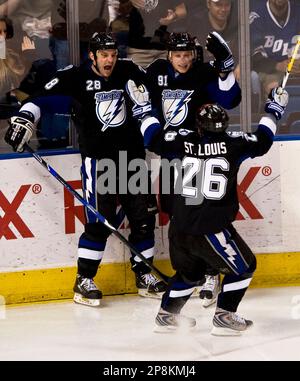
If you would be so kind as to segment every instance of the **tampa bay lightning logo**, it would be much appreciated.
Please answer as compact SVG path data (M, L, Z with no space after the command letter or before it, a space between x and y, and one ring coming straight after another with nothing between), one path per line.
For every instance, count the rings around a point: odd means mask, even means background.
M185 120L188 113L188 107L187 105L190 100L192 95L194 91L184 90L172 90L166 89L168 90L163 90L162 97L162 107L166 124L166 125L175 126L175 127L181 124Z
M123 94L123 90L112 90L108 92L100 92L95 94L96 106L96 114L98 118L103 125L100 131L104 132L108 128L113 128L122 125L126 118L126 112L124 99Z

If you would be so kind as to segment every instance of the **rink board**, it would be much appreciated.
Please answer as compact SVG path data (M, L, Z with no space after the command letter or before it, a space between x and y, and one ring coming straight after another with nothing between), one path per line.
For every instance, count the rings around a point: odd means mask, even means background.
M82 206L33 158L21 155L17 157L1 160L0 197L0 294L5 297L7 303L37 300L45 300L71 297L76 267L78 238L82 231L84 214ZM277 141L273 146L269 153L263 157L245 161L242 165L238 178L239 187L240 209L235 226L249 245L257 255L258 267L252 286L300 285L300 206L298 193L300 182L298 162L300 147L300 141ZM97 276L97 280L105 294L114 294L136 292L133 276L130 270L128 249L114 237L110 236L101 268ZM80 192L80 156L76 154L43 156L55 170L75 188ZM169 264L167 234L168 221L163 214L157 217L156 236L156 263L160 269L170 274L172 270ZM120 232L127 237L128 233L126 220L122 223L120 210Z

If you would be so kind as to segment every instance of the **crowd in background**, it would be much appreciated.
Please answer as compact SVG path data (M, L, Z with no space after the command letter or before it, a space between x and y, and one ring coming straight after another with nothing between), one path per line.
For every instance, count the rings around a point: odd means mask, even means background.
M238 81L241 75L239 65L239 33L238 0L78 0L79 8L79 42L80 62L87 60L88 40L95 31L111 30L116 36L119 46L119 56L132 60L145 68L155 59L168 57L165 45L169 33L186 31L196 38L200 45L204 47L207 34L213 30L221 34L229 44L234 54L236 63L235 74ZM0 144L2 153L8 149L3 142L7 118L15 112L24 100L36 91L51 78L56 71L70 64L70 41L68 37L68 12L66 0L0 0ZM258 97L254 97L255 112L260 112L260 104L263 104L270 88L279 85L300 30L300 3L295 0L250 0L250 10L249 19L251 42L251 68L254 75L253 87L259 87L261 102L256 104ZM68 100L65 99L56 119L49 115L43 119L37 136L39 144L45 148L64 147L70 144L69 137ZM300 86L300 63L296 61L292 75L292 83ZM210 56L204 51L204 60L211 60ZM57 132L57 125L63 132Z

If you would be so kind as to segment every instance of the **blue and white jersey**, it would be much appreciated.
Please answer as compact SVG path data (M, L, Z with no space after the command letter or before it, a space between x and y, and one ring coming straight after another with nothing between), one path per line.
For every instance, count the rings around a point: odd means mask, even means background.
M286 19L280 24L271 11L268 1L261 1L251 10L249 18L251 38L251 48L252 54L260 53L263 57L271 59L276 62L279 62L289 58L300 36L300 1L294 0L290 0L288 3L288 10Z
M177 230L194 235L217 233L234 221L239 208L237 189L237 176L239 168L242 162L249 158L253 158L264 155L269 150L273 143L273 139L277 129L275 116L267 114L261 118L257 130L251 134L240 132L228 132L212 133L206 132L200 136L198 132L186 129L177 129L165 131L157 127L150 126L141 130L150 150L155 152L163 157L171 157L179 160L176 164L176 170L179 180L175 186L175 198L172 204L172 211Z
M70 66L62 70L57 71L55 75L36 96L34 96L21 107L21 112L31 112L34 117L34 122L38 122L41 111L55 112L55 110L49 110L49 97L59 95L72 97L72 115L76 125L80 150L83 156L97 159L108 158L118 161L119 151L127 151L129 160L136 158L143 158L145 154L143 140L138 127L138 118L152 115L150 100L146 101L142 94L147 94L147 90L143 84L144 78L144 72L131 61L118 59L112 73L108 79L96 74L92 69L92 64L83 64L79 67ZM151 116L147 121L147 126L152 123L157 124L158 120Z
M153 110L155 110L161 125L171 129L188 128L193 128L195 121L195 117L197 108L206 103L217 103L226 109L230 109L235 107L241 102L241 90L232 71L225 78L220 78L218 73L210 63L195 62L191 68L185 74L180 74L175 71L169 60L158 59L148 66L146 84L151 96Z

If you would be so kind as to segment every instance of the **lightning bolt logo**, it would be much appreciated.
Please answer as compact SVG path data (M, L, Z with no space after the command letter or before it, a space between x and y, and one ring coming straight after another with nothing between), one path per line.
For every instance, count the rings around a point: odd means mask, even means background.
M121 98L116 101L117 102L111 101L106 111L103 116L105 121L105 123L102 128L101 131L103 132L108 128L111 123L120 112L123 104L122 98Z
M164 127L166 129L170 124L176 126L182 123L186 117L188 110L187 105L191 98L193 91L181 90L164 90L163 95L163 108L165 116L166 123ZM178 120L174 121L175 117Z
M230 262L237 270L239 265L235 262L238 258L238 254L227 240L225 235L224 232L221 232L216 234L212 234L208 239L211 245L216 252L223 257L225 257L224 254L226 254L226 258L224 258Z
M101 130L103 133L108 128L117 127L123 124L126 118L126 112L124 103L123 90L113 90L109 92L103 92L95 94L96 104L96 114L98 118L102 125Z
M238 254L230 247L228 247L224 250L228 257L227 258L236 269L237 267L237 266L235 262L236 258L234 257Z

